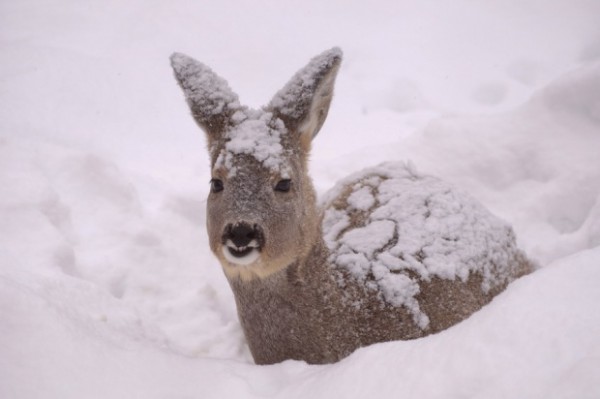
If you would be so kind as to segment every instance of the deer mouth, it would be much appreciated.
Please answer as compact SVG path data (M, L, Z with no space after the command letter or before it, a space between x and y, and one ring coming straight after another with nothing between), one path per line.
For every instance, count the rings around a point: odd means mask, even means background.
M250 265L258 259L264 243L264 235L262 229L256 224L252 224L245 222L239 222L235 224L229 224L225 227L222 239L222 249L225 259L230 263L236 265Z
M227 240L225 244L222 249L225 257L228 261L234 264L243 265L248 265L252 263L258 259L260 255L260 250L261 248L257 240L252 240L246 245L240 247L234 244L232 240Z

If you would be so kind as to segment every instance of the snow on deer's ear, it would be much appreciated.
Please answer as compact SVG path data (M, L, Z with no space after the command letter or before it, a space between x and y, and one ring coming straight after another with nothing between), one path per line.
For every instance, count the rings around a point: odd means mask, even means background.
M242 108L239 102L238 97L230 88L227 82L216 74L208 67L192 58L180 53L174 53L170 58L176 79L183 91L196 123L207 133L210 142L219 138L230 123L234 113Z
M299 134L300 143L305 150L309 150L311 140L316 136L325 121L333 95L334 83L342 58L342 50L335 47L313 58L305 67L298 71L286 85L277 93L269 104L267 109L272 110L284 123L288 129Z

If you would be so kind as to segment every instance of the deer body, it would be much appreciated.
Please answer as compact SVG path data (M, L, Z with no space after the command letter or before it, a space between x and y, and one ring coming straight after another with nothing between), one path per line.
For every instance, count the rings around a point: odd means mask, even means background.
M256 363L267 364L293 359L316 363L334 362L350 354L357 348L378 342L417 338L446 329L464 319L487 303L512 280L531 271L533 266L516 246L512 229L496 218L470 197L435 178L418 174L405 164L385 164L359 173L339 183L331 192L322 207L317 206L315 192L307 172L307 160L312 140L324 123L332 97L335 77L341 61L341 50L332 49L314 58L262 110L252 110L242 106L224 81L202 64L184 55L174 54L171 59L176 77L185 94L195 120L207 134L212 173L211 190L207 203L207 226L211 249L219 260L235 296L240 321Z

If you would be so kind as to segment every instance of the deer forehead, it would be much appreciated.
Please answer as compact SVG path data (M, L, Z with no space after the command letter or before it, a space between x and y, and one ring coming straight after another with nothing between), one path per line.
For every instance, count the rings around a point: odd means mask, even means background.
M290 177L291 169L288 161L293 153L288 144L288 132L282 120L274 116L270 111L244 109L236 112L232 118L233 124L223 135L215 147L216 158L213 166L214 170L220 169L227 171L227 177L231 178L237 175L241 168L248 167L247 162L243 161L249 157L258 163L259 167L284 178Z

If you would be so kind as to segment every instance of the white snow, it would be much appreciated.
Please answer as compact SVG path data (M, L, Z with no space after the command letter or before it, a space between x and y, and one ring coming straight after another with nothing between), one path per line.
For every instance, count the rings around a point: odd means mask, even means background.
M406 272L416 272L420 278L429 281L433 276L451 280L459 279L466 281L472 272L483 276L482 287L484 292L511 281L520 271L519 251L514 244L514 234L508 225L493 215L472 198L439 179L417 173L414 168L403 163L388 162L359 172L339 182L326 196L323 232L327 245L331 252L330 261L341 270L350 271L350 276L383 295L383 300L395 306L407 306L424 329L429 318L419 310L415 297L419 293L418 282Z
M375 197L371 194L371 190L368 186L366 187L360 187L352 192L347 199L347 203L351 209L366 211L376 204Z
M232 92L226 80L214 73L210 68L188 56L180 53L174 53L171 57L171 64L190 104L195 104L197 109L203 117L208 117L228 112L234 113L242 108L236 94Z
M192 2L74 2L27 0L0 4L0 398L284 398L379 397L457 398L461 397L600 398L600 196L600 45L599 3L585 0L476 2L458 0L446 3L416 2L269 2L196 4ZM361 349L337 364L318 367L292 361L266 367L255 367L245 345L229 286L208 247L204 211L210 174L204 134L195 126L167 60L175 50L192 55L226 78L245 105L256 107L266 103L310 57L338 44L345 52L329 117L313 144L310 171L320 194L348 175L381 162L410 160L422 174L437 176L470 194L514 227L520 247L541 263L538 271L515 282L489 305L452 329L419 340L380 344ZM349 222L342 214L332 215L329 240L344 230ZM372 200L364 190L350 200L357 210L369 210Z
M282 144L282 135L287 134L287 130L281 120L273 117L273 113L255 110L245 110L245 112L239 111L234 116L236 125L224 133L225 144L215 163L214 168L225 167L228 171L229 178L236 174L237 168L234 161L237 155L244 154L253 156L262 166L279 174L283 177L287 177L289 173L284 162L285 151Z
M240 154L247 154L252 156L264 166L277 172L282 172L282 163L283 147L281 143L281 135L287 133L282 121L273 117L273 113L250 109L240 104L237 94L233 93L226 80L214 73L210 68L198 61L186 55L179 53L174 53L171 57L171 62L176 78L182 89L192 112L193 116L211 140L210 146L216 148L219 142L225 143L215 162L214 168L227 168L230 178L236 174L235 157Z
M342 55L342 51L337 46L312 58L308 64L300 69L281 90L277 92L269 104L269 108L277 108L281 114L295 118L299 118L306 109L305 105L311 101L314 93L314 89L325 71L328 71L335 61L341 59Z

